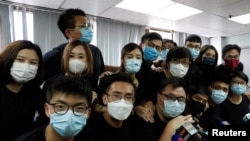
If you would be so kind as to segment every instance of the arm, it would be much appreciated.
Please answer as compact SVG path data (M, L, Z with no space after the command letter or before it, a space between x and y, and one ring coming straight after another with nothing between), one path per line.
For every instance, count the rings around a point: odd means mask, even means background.
M193 123L194 121L191 116L192 115L189 115L185 116L181 115L179 116L174 118L169 121L166 126L161 135L159 139L159 141L171 141L172 136L175 134L177 129L186 122L190 122Z

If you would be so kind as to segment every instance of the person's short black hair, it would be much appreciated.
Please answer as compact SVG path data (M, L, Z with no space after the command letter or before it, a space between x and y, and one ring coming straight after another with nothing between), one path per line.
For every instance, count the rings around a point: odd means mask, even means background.
M47 89L46 100L48 103L58 91L65 95L71 95L83 97L87 98L88 106L90 106L92 98L92 90L88 81L88 80L74 76L69 76L59 75L61 76L54 77L54 78L49 84Z
M230 84L230 76L227 75L229 74L227 74L222 71L218 70L214 70L212 73L211 84L210 82L211 86L214 82L223 82L227 84Z
M185 41L185 46L187 42L187 41L192 42L196 42L200 43L200 46L202 44L202 40L201 40L200 36L199 36L195 34L192 34L188 36Z
M163 40L163 44L167 43L171 43L176 47L177 47L177 43L170 39L168 39L164 38Z
M231 50L236 49L239 53L240 55L241 51L241 48L236 44L228 44L225 46L224 47L222 50L222 57L224 57L227 52Z
M141 38L141 44L145 42L146 40L150 41L155 40L159 40L163 41L162 38L162 37L159 33L155 32L151 32L144 34Z
M199 94L204 95L208 97L209 97L209 91L207 86L201 86L191 92L190 95L191 97L196 94Z
M176 77L170 77L172 78L165 79L161 81L158 87L158 92L162 92L165 87L169 85L172 85L173 88L183 87L183 88L187 94L187 85L185 79Z
M191 60L193 60L190 52L189 49L188 49L184 47L176 47L171 49L170 49L167 56L166 61L166 63L169 63L170 62L172 58L189 58L189 62L194 62Z
M135 93L136 91L136 87L134 83L133 84L133 80L130 75L124 72L119 72L115 73L111 75L105 75L103 78L102 77L98 86L98 92L97 90L98 98L101 98L104 93L108 93L107 92L112 84L115 82L126 82L132 85L134 89Z
M240 71L236 71L232 74L231 79L231 80L236 77L238 77L242 79L247 83L248 83L249 79L248 77L244 72Z
M77 8L76 9L70 8L72 9L67 9L60 15L58 20L57 23L58 27L65 37L67 40L68 38L65 33L65 30L68 29L74 28L76 22L74 18L74 16L82 16L86 17L86 13L82 10Z

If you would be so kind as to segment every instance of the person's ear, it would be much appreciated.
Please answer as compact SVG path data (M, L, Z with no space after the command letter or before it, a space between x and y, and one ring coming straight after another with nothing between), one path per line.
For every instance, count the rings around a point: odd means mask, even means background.
M89 109L87 114L87 118L88 120L91 114L91 109Z
M108 98L106 94L103 94L102 98L104 106L105 105L109 104L108 103Z
M65 34L68 38L72 38L72 34L73 30L69 29L67 29L65 30Z
M45 113L47 117L50 117L51 111L50 113L49 104L45 103L44 105Z

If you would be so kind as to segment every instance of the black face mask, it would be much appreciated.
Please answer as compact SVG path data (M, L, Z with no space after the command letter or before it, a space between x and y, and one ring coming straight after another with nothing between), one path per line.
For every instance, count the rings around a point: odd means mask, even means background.
M206 105L202 103L194 100L191 100L190 109L191 114L195 116L203 112L204 112L205 106Z

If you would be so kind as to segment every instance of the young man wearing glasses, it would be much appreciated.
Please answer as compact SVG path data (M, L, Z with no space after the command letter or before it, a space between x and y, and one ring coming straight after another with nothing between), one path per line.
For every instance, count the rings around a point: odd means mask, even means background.
M111 75L105 76L100 80L98 96L101 98L104 105L107 106L107 110L103 113L97 114L93 116L92 115L88 121L89 128L93 131L93 135L94 141L101 141L99 140L108 141L132 141L131 133L132 135L131 118L131 114L133 109L133 105L135 96L135 90L136 88L130 76L126 73L118 72L120 73L115 73Z
M20 137L15 140L17 141L73 141L75 136L86 126L87 120L90 114L90 104L92 97L92 91L88 85L88 83L75 77L67 76L59 76L52 82L48 88L46 98L47 102L45 104L45 110L46 114L50 119L49 124L40 127L28 132ZM81 136L83 140L90 140L89 138L85 138ZM90 137L86 131L86 137Z
M177 128L178 128L186 122L193 122L193 120L190 115L178 117L179 116L184 112L186 105L186 96L187 98L186 89L186 84L184 78L173 77L166 80L166 79L160 83L159 88L156 95L157 99L155 106L154 117L155 120L154 123L147 122L145 121L141 118L136 116L134 119L134 138L133 136L134 141L140 141L138 140L149 141L158 141L162 135L166 140L166 135L163 135L162 134L169 121L177 117L179 118L178 122L176 122L169 127L169 132L165 134L167 134L167 138L170 139L175 132Z

